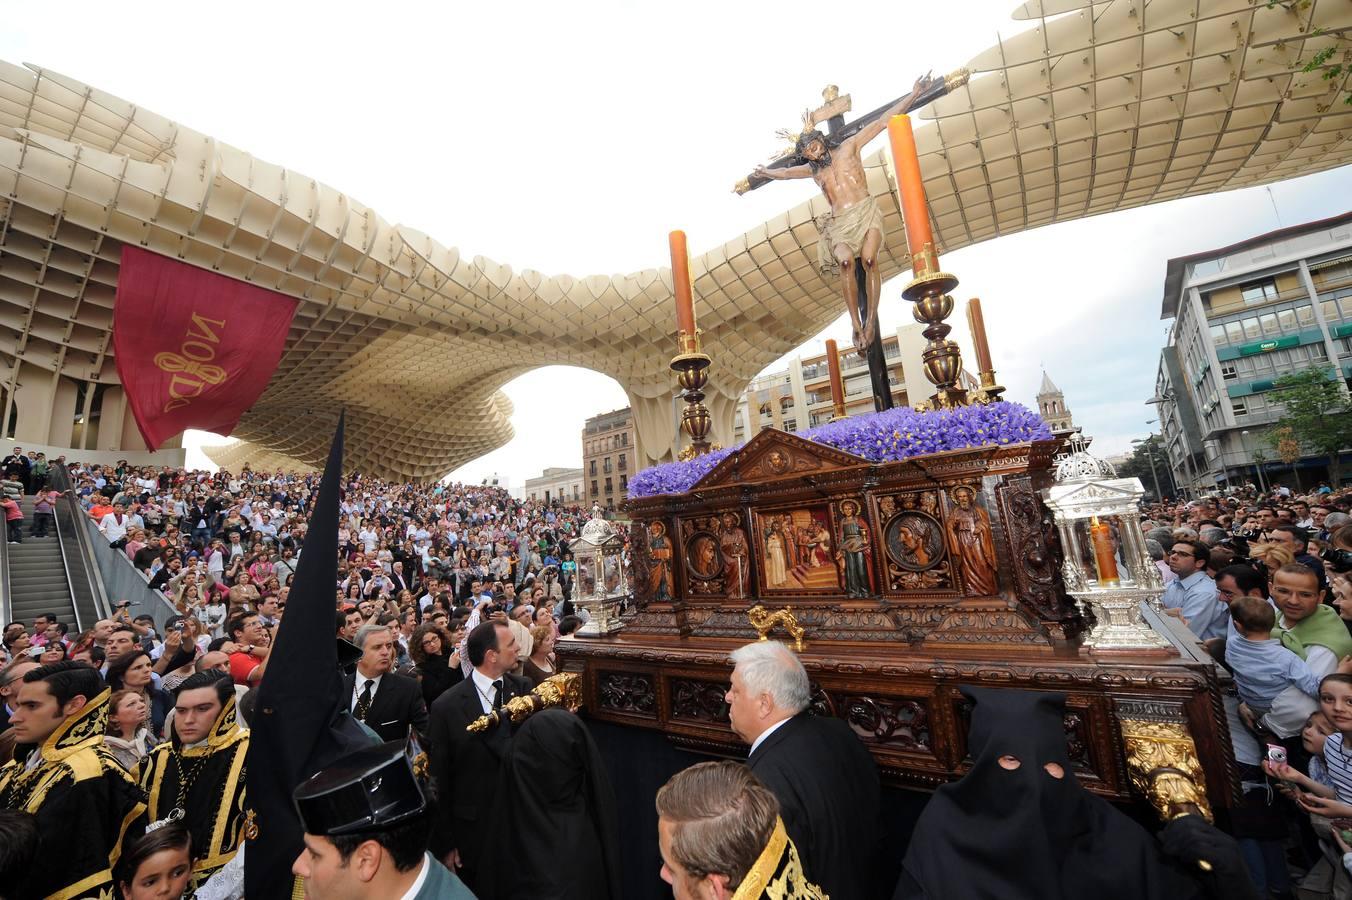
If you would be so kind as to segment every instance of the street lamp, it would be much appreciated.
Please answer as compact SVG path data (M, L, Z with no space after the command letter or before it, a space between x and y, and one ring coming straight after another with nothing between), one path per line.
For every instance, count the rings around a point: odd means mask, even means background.
M1163 497L1153 457L1153 433L1150 438L1144 439L1136 439L1132 440L1131 444L1144 444L1147 451L1147 457L1150 465L1155 491L1155 496L1157 501L1163 501Z
M1250 450L1248 440L1250 433L1249 429L1241 430L1241 436L1244 449L1246 455L1252 457L1255 470L1257 475L1258 485L1260 493L1266 493L1264 475L1259 460L1258 454Z

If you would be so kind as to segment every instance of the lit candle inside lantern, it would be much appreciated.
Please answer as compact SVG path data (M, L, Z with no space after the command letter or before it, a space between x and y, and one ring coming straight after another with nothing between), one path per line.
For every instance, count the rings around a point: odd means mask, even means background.
M676 230L669 233L669 243L673 286L676 304L678 330L689 338L693 338L696 332L696 320L694 311L686 236L683 231Z
M834 417L845 417L845 406L843 384L840 370L838 346L835 340L830 339L826 340L826 350Z
M1099 576L1099 583L1103 585L1115 585L1119 584L1119 578L1110 526L1106 523L1101 523L1097 517L1091 517L1090 533Z
M978 373L993 372L993 365L986 333L981 305L979 298L973 298L968 302L967 311L969 326L975 347Z
M903 114L892 117L887 124L909 252L912 258L913 273L917 276L939 270L937 253L935 252L925 192L921 175L917 150L909 116Z

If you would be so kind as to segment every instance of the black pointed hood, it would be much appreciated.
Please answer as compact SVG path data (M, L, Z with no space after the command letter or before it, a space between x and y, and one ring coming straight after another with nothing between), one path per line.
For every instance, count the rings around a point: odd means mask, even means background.
M374 743L349 714L340 673L338 647L333 638L333 598L337 575L339 504L342 475L344 417L340 417L307 532L304 550L292 582L287 606L259 690L247 761L248 803L256 815L257 837L249 841L246 856L246 895L252 900L289 900L292 894L291 866L303 847L301 827L291 798L294 789L322 767L348 753Z

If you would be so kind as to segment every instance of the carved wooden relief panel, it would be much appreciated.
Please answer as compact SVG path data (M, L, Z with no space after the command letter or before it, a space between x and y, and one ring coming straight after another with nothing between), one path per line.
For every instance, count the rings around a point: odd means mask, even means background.
M889 592L953 592L954 581L939 492L935 490L900 492L876 495L879 518L882 522L881 550L885 565L886 581Z
M834 593L843 590L842 573L836 562L836 541L829 504L822 503L753 511L753 521L761 592Z

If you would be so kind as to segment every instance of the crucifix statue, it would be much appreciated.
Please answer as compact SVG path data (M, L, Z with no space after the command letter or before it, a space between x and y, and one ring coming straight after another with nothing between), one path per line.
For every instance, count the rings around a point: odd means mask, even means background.
M804 113L801 132L779 132L794 142L791 149L767 165L757 166L753 173L735 186L739 195L770 181L812 177L830 204L830 213L818 219L818 264L823 273L837 271L845 304L850 316L855 350L867 359L877 411L893 408L892 393L878 325L878 306L881 282L876 260L883 240L883 215L868 188L861 156L862 148L885 129L889 118L926 104L966 82L968 73L960 70L944 79L919 78L910 93L849 123L844 123L844 114L852 109L849 95L841 95L833 84L823 91L824 105ZM817 126L826 121L829 132L823 134Z

